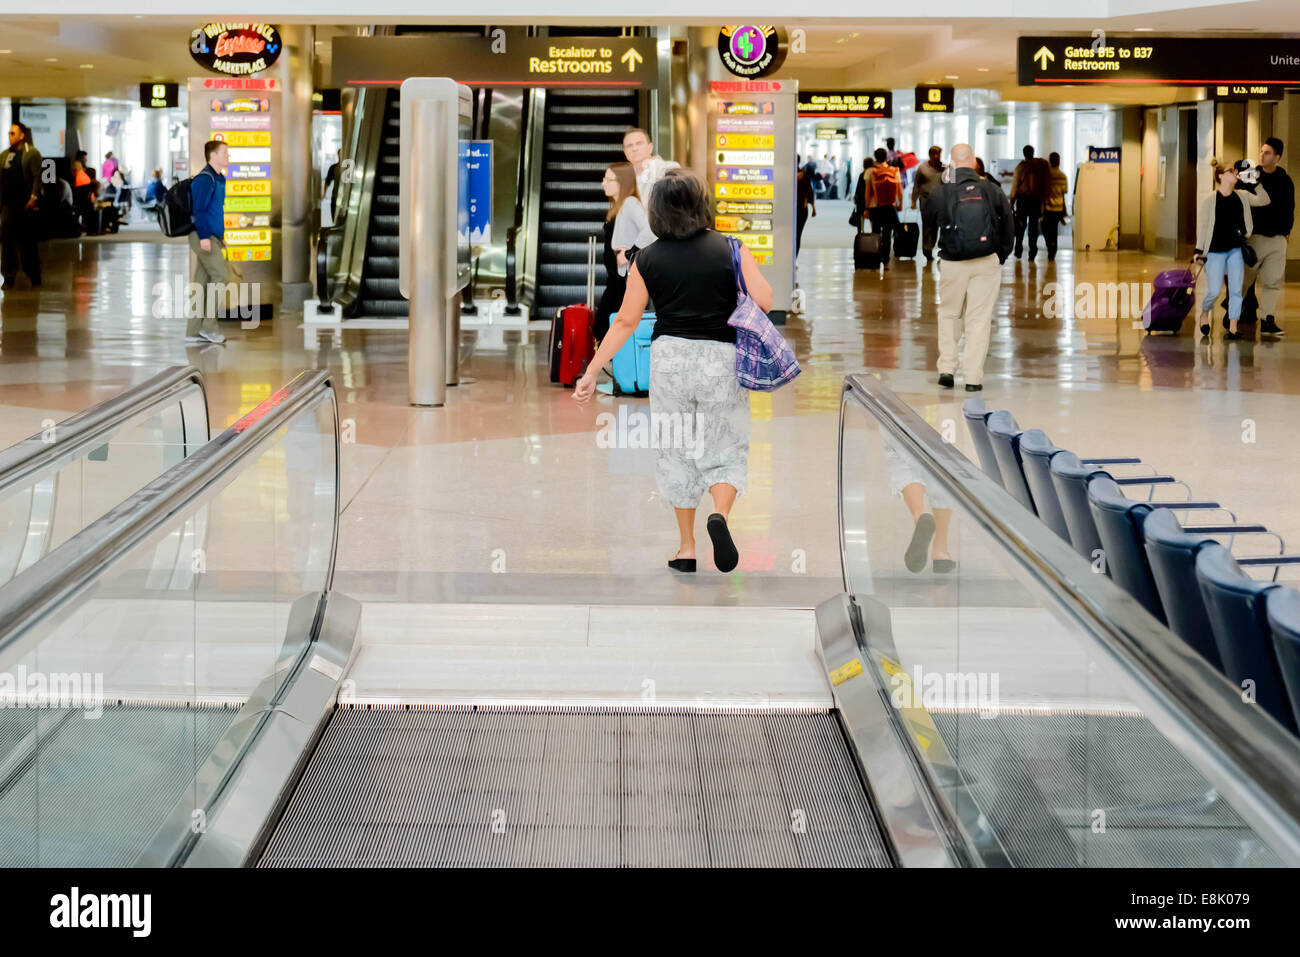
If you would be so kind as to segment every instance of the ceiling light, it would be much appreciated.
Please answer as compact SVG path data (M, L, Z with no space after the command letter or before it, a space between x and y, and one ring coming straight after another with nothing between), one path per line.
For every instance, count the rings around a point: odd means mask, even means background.
M989 72L991 68L978 68L979 73L980 72Z
M1134 27L1135 32L1152 32L1155 28L1147 27Z
M0 49L0 54L11 54L13 50L9 49Z
M945 75L945 78L949 80L955 80L959 79L959 75Z
M54 57L46 57L44 61L52 63L54 62L58 62L58 58Z
M856 38L860 35L859 34L858 32L854 32L849 34L850 38Z
M89 63L80 64L80 69L93 69L94 65Z

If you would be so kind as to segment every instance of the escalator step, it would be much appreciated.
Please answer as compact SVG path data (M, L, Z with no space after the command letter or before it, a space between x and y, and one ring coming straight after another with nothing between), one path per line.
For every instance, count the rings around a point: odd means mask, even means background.
M607 142L613 139L621 139L627 128L621 124L606 124L592 123L590 124L553 124L546 129L548 133L558 134L602 137Z
M598 196L602 191L601 183L597 180L591 178L582 180L549 182L544 185L544 191L565 194L581 194L586 193Z
M400 214L379 213L375 212L371 216L372 230L376 229L383 234L395 234L399 232L400 228Z
M392 300L379 299L371 300L362 298L358 310L358 315L381 317L409 317L409 303L406 299Z
M636 110L634 106L587 105L558 105L548 106L547 116L592 116L602 118L607 118L617 115L625 115L631 118L635 118Z
M548 183L563 174L580 174L602 173L611 163L595 161L566 161L545 163L544 168Z
M541 212L543 221L560 219L581 220L595 224L598 229L608 209L608 203L596 201L586 202L573 200L569 201L556 200L542 203Z
M577 143L569 141L555 143L547 142L544 148L544 153L572 154L593 155L612 155L622 159L624 155L621 145L612 144Z
M395 234L377 235L371 233L367 245L367 258L376 255L388 255L395 256L399 255L400 243L399 236Z
M364 272L366 278L391 278L396 279L399 275L399 256L381 256L368 256L365 263Z
M402 298L399 286L399 279L394 277L375 277L367 276L362 282L363 296L364 300L393 300Z
M566 239L570 241L581 241L585 244L586 238L591 235L596 235L600 233L600 224L589 221L575 221L569 220L549 221L543 220L540 225L541 236L543 240L552 239Z
M586 284L588 269L584 256L581 262L550 262L537 267L537 284L541 286ZM595 272L595 280L598 288L604 286L606 279L603 264L598 261Z

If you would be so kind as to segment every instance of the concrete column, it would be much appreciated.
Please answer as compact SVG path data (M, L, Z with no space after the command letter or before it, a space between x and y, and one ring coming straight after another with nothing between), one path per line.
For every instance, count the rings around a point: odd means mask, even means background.
M1122 109L1119 117L1121 130L1120 141L1121 148L1120 177L1120 249L1141 249L1143 241L1141 215L1142 167L1143 159L1142 124L1142 106L1127 106ZM1148 171L1148 175L1153 175L1153 171Z
M314 76L314 26L286 25L280 29L284 49L274 71L282 86L280 131L281 211L281 269L282 295L286 303L296 303L310 294L314 197L313 189L312 120L312 99Z
M1275 116L1273 135L1281 139L1284 145L1284 151L1280 165L1286 168L1293 180L1300 176L1300 164L1295 159L1295 151L1300 149L1300 95L1287 93L1278 105ZM1293 229L1288 243L1286 277L1286 281L1300 281L1300 231Z

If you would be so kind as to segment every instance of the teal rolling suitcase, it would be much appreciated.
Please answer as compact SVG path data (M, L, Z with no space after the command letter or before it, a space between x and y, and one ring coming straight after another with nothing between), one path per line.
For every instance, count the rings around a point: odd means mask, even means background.
M649 312L644 314L633 335L615 355L612 361L612 371L614 382L615 395L647 396L649 388L651 339L655 323L654 313Z

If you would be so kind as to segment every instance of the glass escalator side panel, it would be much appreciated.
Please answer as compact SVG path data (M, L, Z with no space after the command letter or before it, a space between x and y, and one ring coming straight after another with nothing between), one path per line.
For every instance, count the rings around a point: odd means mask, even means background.
M102 548L107 559L59 604L38 618L0 630L0 695L0 854L0 866L131 866L150 845L181 844L204 827L204 815L222 786L222 772L234 762L299 661L332 573L337 501L337 417L332 390L326 390L282 424L259 435L234 466L185 496L175 511L157 511L127 544L115 547L103 531L164 490L170 477L204 458L196 455L46 556L41 565ZM27 582L19 578L0 588L0 607L8 607ZM176 455L170 444L154 454Z
M887 413L848 389L841 410L841 546L846 590L866 612L859 641L923 773L978 859L987 865L1093 867L1222 867L1295 865L1296 821L1273 813L1247 770L1227 759L1185 707L1099 636L1096 622L1080 613L1080 601L1110 608L1116 586L1053 538L1035 555L971 499L992 496L1013 531L1039 520L990 482L945 471L943 458L922 454ZM1135 614L1143 641L1162 643L1212 691L1204 706L1242 718L1240 696L1207 662L1187 661L1178 640L1133 603L1119 599L1125 614ZM1249 720L1284 753L1295 742L1251 713ZM940 435L912 412L910 429L942 448ZM951 411L935 406L933 418L961 419L955 402Z

